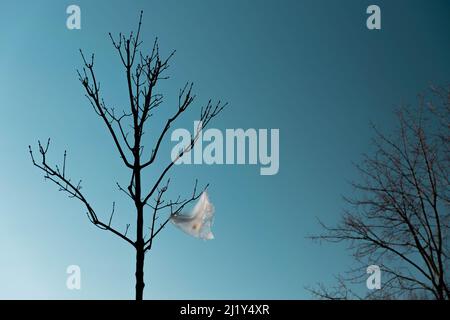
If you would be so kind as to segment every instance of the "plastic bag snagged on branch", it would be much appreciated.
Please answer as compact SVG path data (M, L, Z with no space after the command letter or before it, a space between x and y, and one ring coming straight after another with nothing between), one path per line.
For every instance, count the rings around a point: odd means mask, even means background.
M214 208L210 201L205 190L201 195L197 203L194 207L192 212L188 215L183 214L174 216L171 219L172 223L183 231L192 236L206 240L214 239L211 229L214 213Z

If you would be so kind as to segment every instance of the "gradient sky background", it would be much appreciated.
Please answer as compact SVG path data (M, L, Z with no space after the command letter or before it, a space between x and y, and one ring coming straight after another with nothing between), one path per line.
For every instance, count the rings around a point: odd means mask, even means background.
M198 97L197 108L211 97L230 101L230 107L211 124L217 128L280 128L280 172L274 176L260 176L258 166L180 166L173 171L172 194L188 193L196 176L203 183L211 182L210 197L216 208L215 241L205 242L188 236L171 226L164 230L146 260L146 298L191 299L306 299L311 297L304 287L318 282L333 283L333 275L343 271L353 263L343 245L317 245L304 237L319 232L317 217L330 224L337 220L344 205L342 195L352 193L347 181L357 178L352 163L360 159L362 153L370 151L371 121L388 131L394 123L393 110L401 103L416 103L416 96L431 84L448 85L450 70L450 1L418 1L316 1L208 1L204 0L173 1L2 1L0 15L0 160L0 298L79 299L101 298L124 299L134 298L134 252L127 243L107 232L100 231L88 222L82 205L59 192L53 184L45 183L40 172L31 165L27 145L52 137L51 161L61 161L64 148L69 151L68 170L73 179L83 178L84 191L101 217L108 219L112 201L118 202L114 226L122 229L133 219L125 196L118 191L115 182L126 182L128 178L105 128L89 105L74 70L82 65L78 49L96 53L97 75L102 84L106 101L120 106L127 102L123 70L106 33L129 32L136 27L139 10L144 9L143 40L147 49L158 35L163 53L178 49L162 91L167 93L166 103L152 123L158 132L167 111L174 110L179 88L188 80L194 81ZM377 3L382 9L382 31L369 31L366 27L366 7ZM82 291L66 289L66 267L72 264L80 265L82 273ZM66 29L66 7L71 4L80 5L82 13L82 30ZM172 144L169 140L160 161L148 176L149 182L168 159ZM191 127L199 112L192 111L174 127Z

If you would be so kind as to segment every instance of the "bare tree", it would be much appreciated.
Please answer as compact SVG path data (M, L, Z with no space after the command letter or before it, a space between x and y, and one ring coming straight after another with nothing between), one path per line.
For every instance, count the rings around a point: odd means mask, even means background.
M373 141L374 155L365 155L362 164L356 166L361 176L360 181L352 183L355 190L355 196L344 199L349 205L336 227L329 227L322 223L325 233L311 238L331 242L346 242L356 261L356 267L337 277L337 285L333 288L328 288L322 284L309 290L318 297L330 299L369 298L387 299L414 298L450 299L449 230L450 221L449 206L449 168L450 88L436 88L432 87L428 96L420 96L420 102L417 108L402 107L397 113L398 129L393 136L387 136L375 128L376 137ZM382 288L367 295L361 295L354 285L366 281L366 267L372 264L379 265L382 273Z
M159 82L168 78L164 74L169 65L169 61L175 52L171 53L167 58L161 58L157 39L155 40L150 54L143 53L140 48L141 44L140 37L142 18L141 12L136 35L132 31L128 37L120 34L116 40L110 33L111 41L117 51L125 71L129 101L129 108L118 113L114 108L108 107L100 93L100 86L94 71L94 53L88 60L80 49L84 65L81 71L77 70L79 79L86 92L86 96L97 115L102 119L126 168L131 172L128 186L124 187L117 183L118 189L127 195L134 205L136 216L136 233L134 241L128 234L129 223L124 233L112 226L112 222L116 203L112 203L112 211L108 222L101 221L87 197L81 190L81 182L75 183L68 176L66 170L66 151L61 166L48 164L47 156L51 139L45 144L38 143L40 158L38 162L29 146L29 150L33 164L44 172L44 177L57 185L60 190L81 201L87 211L90 222L100 229L109 231L129 243L136 250L136 261L135 276L136 280L135 293L136 300L142 300L144 288L144 265L145 255L152 247L153 241L174 215L178 215L185 206L194 201L202 194L197 191L197 180L191 195L185 198L179 197L175 200L164 199L164 195L168 189L169 184L168 173L178 159L191 150L198 139L202 128L208 125L211 119L218 115L226 105L220 102L214 104L210 101L201 109L199 124L189 144L179 152L178 157L167 163L150 187L146 187L142 181L143 170L150 168L157 158L161 145L170 127L194 102L195 96L192 92L193 84L188 83L179 91L178 106L173 114L166 122L164 127L155 140L155 144L149 153L145 151L143 139L146 125L153 112L163 103L163 95L156 91ZM148 227L150 234L146 237L144 232Z

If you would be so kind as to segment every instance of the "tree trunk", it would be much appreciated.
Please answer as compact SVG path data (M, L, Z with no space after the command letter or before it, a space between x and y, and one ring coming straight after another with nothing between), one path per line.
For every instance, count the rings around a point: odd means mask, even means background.
M137 301L142 301L145 283L144 282L144 264L145 256L143 228L144 226L144 220L143 213L144 215L143 205L141 202L141 180L140 163L140 159L139 152L136 152L135 155L134 171L135 185L135 204L137 212L136 235L136 268L135 272L136 282L135 288ZM139 150L139 137L135 131L135 139L137 147L136 150Z
M145 283L144 282L144 261L145 255L144 251L143 246L142 247L138 247L136 250L136 270L135 274L136 280L136 287L135 285L136 293L136 300L139 301L143 300L143 295Z
M137 230L136 253L136 268L135 272L136 282L136 300L140 301L143 300L143 293L145 284L144 283L144 266L145 254L143 234L143 210L142 205L139 204L137 211ZM140 181L140 178L136 179Z

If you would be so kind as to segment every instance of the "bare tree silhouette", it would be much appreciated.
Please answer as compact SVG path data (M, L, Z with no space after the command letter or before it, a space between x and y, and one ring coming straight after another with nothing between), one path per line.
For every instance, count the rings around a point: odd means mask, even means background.
M129 243L136 250L136 259L135 276L136 280L135 293L136 300L142 300L144 288L144 265L145 255L152 247L153 241L174 215L178 215L185 206L199 198L202 191L197 191L197 180L194 184L192 194L184 199L179 196L176 200L167 200L163 198L169 186L168 173L178 159L191 150L198 139L202 128L207 126L211 119L218 115L227 104L209 102L201 108L199 124L189 144L179 152L178 157L166 165L149 188L145 187L142 181L143 170L150 168L157 158L162 143L170 127L194 102L195 96L192 92L193 84L188 82L179 92L177 109L167 121L150 153L145 155L143 136L148 118L152 117L152 112L163 103L163 95L155 90L161 79L167 79L164 73L169 66L169 62L175 51L166 58L161 58L157 38L149 55L144 54L140 49L141 44L140 37L143 11L141 11L136 35L132 31L127 38L120 33L117 40L110 34L111 41L118 53L125 70L129 100L129 109L117 114L113 108L109 108L100 94L100 86L94 71L94 53L88 61L81 50L80 51L84 66L78 73L79 79L86 92L86 96L95 112L102 120L106 126L123 163L130 172L130 182L126 188L117 183L119 190L127 195L134 204L136 215L136 235L134 241L127 235L130 224L127 224L125 232L120 232L111 225L115 209L114 201L111 214L108 222L102 222L86 196L81 190L81 182L75 183L68 176L66 170L66 151L61 166L49 164L47 158L50 142L50 138L45 145L38 142L40 161L36 159L30 145L29 150L33 164L44 172L44 177L57 185L61 191L68 193L70 197L78 199L85 206L90 222L100 229L109 231ZM150 217L148 226L145 222L146 213ZM144 231L148 227L150 232L147 239ZM161 216L163 223L156 222ZM131 127L131 133L126 129Z
M357 263L356 267L337 277L337 286L330 288L322 284L309 290L317 297L329 299L369 298L385 299L414 298L450 299L449 240L450 215L449 210L449 171L450 88L438 88L432 87L430 96L420 96L419 108L402 107L397 113L398 129L394 136L387 136L375 128L376 137L373 141L375 152L372 156L365 155L363 163L356 166L361 175L360 182L352 182L356 195L352 198L344 198L349 205L337 227L331 227L321 224L326 233L311 238L331 242L347 242ZM379 265L382 272L382 288L363 296L355 290L354 284L366 281L366 267L372 264Z

